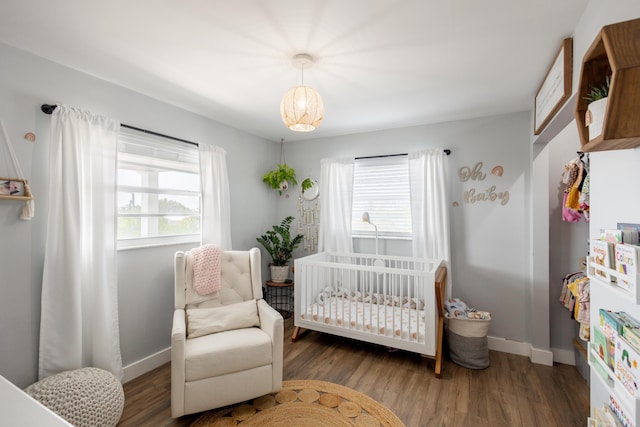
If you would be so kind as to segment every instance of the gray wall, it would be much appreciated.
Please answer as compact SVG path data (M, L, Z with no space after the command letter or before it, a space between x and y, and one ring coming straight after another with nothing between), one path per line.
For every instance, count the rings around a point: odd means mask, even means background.
M573 121L557 136L548 144L549 156L549 293L551 348L572 349L571 338L574 334L575 325L576 321L571 319L570 312L561 306L559 300L562 284L562 280L565 275L580 270L580 258L586 256L589 231L589 225L584 219L576 223L562 221L562 203L565 185L561 183L562 173L564 165L576 157L580 144L576 125Z
M453 283L452 296L461 298L470 305L492 312L493 318L490 335L528 343L527 318L522 314L527 312L529 279L528 188L530 162L529 129L529 112L509 115L397 129L297 142L286 144L287 163L296 169L300 177L310 176L319 178L320 159L327 157L353 157L410 152L433 147L449 148L453 153L448 157L451 188L451 202L458 202L458 207L452 207L452 271ZM481 194L494 184L497 192L509 191L509 202L505 205L495 202L464 203L464 193L472 189ZM411 255L411 242L385 240L380 249L386 253L396 255ZM457 175L461 167L473 167L479 162L483 162L482 171L486 176L484 180L461 181ZM282 198L278 204L279 216L296 215L297 193L292 192L289 198ZM369 239L355 242L355 249L365 252L374 252L373 242ZM499 165L505 170L502 176L491 175L491 169Z
M36 217L30 221L20 221L19 216L21 202L0 200L0 272L0 287L2 294L0 301L0 374L20 386L26 386L37 379L37 364L42 270L46 233L48 145L50 118L39 111L41 103L64 103L117 119L124 123L202 143L214 144L226 150L231 194L232 242L234 249L246 249L257 245L255 238L274 222L277 197L261 183L261 176L278 160L278 148L276 144L175 107L5 45L0 44L0 117L4 121L25 175L29 180L36 199ZM168 348L173 308L172 256L176 250L187 249L187 245L120 251L118 255L119 271L119 307L121 346L124 366ZM3 144L0 149L0 176L16 176ZM37 137L35 144L22 139L26 132L34 132Z

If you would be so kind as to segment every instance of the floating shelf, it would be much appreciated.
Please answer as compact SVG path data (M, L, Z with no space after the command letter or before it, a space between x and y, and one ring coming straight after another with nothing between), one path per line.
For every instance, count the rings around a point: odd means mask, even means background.
M601 30L583 57L581 72L577 90L576 121L583 152L633 148L640 145L640 19L632 20L605 26ZM594 86L598 87L603 85L607 76L611 76L609 95L601 135L589 141L588 128L585 124L585 115L588 104L584 98Z
M605 388L608 392L618 403L622 408L627 417L637 424L638 418L640 414L640 396L630 393L619 380L616 375L606 363L599 357L593 344L589 344L589 365L598 373L597 377L601 380Z
M613 282L608 282L601 277L595 274L595 270L603 272L615 277L619 280L625 280L629 282L635 281L632 277L619 272L614 269L605 267L594 262L591 257L588 257L588 262L587 269L589 280L597 280L605 286L609 291L614 293L625 299L630 301L634 304L640 304L640 293L637 284L634 283L633 289L629 290L622 287Z
M16 200L21 201L19 200L25 201L31 200L35 199L31 196L18 196L4 195L0 195L0 199L5 200Z
M24 201L33 200L34 198L31 192L28 184L25 179L17 178L8 178L0 177L0 182L9 185L8 183L10 183L18 185L19 195L0 194L0 200L20 200Z

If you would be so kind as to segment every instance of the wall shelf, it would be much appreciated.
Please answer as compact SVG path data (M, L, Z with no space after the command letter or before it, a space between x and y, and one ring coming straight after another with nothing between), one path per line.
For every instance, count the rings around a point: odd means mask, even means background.
M640 145L640 18L604 26L601 30L584 56L577 90L576 121L583 152L633 148ZM593 86L601 86L608 75L612 76L605 115L601 135L589 141L588 128L585 124L585 115L588 104L585 98Z
M29 196L16 196L4 195L0 195L0 200L19 200L24 201L33 200L33 197Z
M596 263L589 256L588 272L588 276L591 281L599 281L609 291L624 299L628 300L634 304L640 304L640 292L638 292L638 287L636 284L631 290L623 288L615 282L610 282L603 279L591 271L594 270L605 272L615 277L619 280L633 281L634 279L631 277L611 268L607 268Z
M625 414L633 423L637 424L640 413L640 397L636 394L631 394L620 381L611 369L598 355L596 350L592 344L590 344L589 355L589 364L595 371L603 386L609 394L611 398L615 399ZM604 374L607 378L603 377Z
M24 201L33 200L34 198L31 192L28 184L25 179L15 178L8 178L0 177L0 183L3 187L3 190L8 192L12 189L16 189L15 194L0 194L0 200L19 200Z

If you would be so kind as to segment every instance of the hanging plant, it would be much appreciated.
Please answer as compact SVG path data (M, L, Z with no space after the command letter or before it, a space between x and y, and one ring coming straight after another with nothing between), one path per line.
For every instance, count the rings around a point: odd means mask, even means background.
M270 188L278 190L280 195L281 195L288 190L289 184L297 185L296 175L295 170L287 165L284 156L284 139L281 137L280 148L280 162L277 167L277 168L267 173L263 177L263 182L269 185Z
M270 188L278 190L280 195L287 190L289 184L297 185L296 175L294 169L285 164L279 164L277 168L267 173L263 177L263 182L269 185Z

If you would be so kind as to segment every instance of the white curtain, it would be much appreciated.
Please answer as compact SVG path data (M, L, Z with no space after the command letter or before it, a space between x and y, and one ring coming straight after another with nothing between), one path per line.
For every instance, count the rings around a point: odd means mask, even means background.
M443 259L447 268L447 292L449 296L451 291L450 244L450 229L446 155L443 149L431 149L409 154L409 161L413 256L422 258Z
M321 159L320 196L320 223L319 228L318 251L349 253L353 253L352 226L351 228L352 213L354 159Z
M232 250L230 227L230 198L229 185L226 162L226 151L222 148L206 144L199 144L200 173L201 179L202 201L201 222L202 244L216 244L223 250Z
M49 206L42 289L39 361L39 377L43 378L61 371L91 366L108 370L122 380L122 365L120 349L117 294L116 235L116 183L119 122L71 107L59 106L52 115L49 174Z

